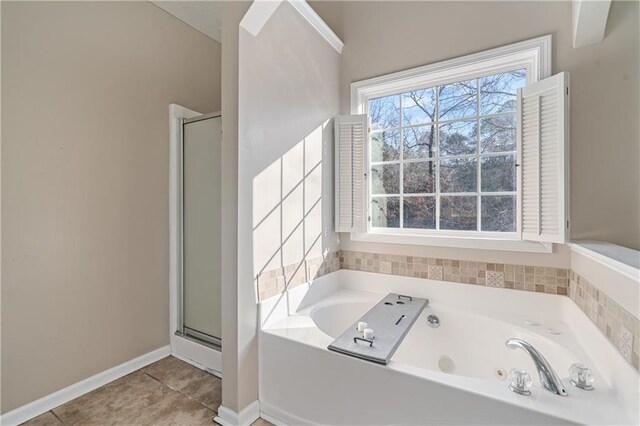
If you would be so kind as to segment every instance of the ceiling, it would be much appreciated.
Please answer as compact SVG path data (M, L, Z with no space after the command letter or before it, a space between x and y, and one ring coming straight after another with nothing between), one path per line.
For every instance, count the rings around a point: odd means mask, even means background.
M190 1L186 0L178 1L159 1L149 0L154 4L170 14L211 38L221 43L221 3L213 0L205 1Z

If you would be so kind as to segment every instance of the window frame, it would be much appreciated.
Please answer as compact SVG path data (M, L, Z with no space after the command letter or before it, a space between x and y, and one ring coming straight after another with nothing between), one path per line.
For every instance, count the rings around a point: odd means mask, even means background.
M432 64L356 82L351 84L351 114L367 114L369 99L392 95L398 95L407 91L453 83L482 77L518 69L526 69L527 85L551 76L551 34L541 37ZM517 172L516 193L516 232L460 231L454 230L395 228L372 228L370 219L366 221L366 232L351 234L351 240L454 247L541 252L552 252L552 244L521 240L520 177ZM371 179L366 180L366 216L371 218ZM371 168L370 135L369 128L365 153L365 162L368 174ZM516 162L520 161L521 148L518 141ZM516 118L517 126L520 121Z

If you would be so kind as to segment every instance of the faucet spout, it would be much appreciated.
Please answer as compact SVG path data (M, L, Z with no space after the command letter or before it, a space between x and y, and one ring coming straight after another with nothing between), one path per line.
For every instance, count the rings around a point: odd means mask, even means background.
M529 343L521 339L513 338L506 341L506 346L511 349L515 349L519 348L525 351L532 359L538 372L540 380L545 389L560 396L567 396L568 394L561 380L552 368L549 363L543 355Z

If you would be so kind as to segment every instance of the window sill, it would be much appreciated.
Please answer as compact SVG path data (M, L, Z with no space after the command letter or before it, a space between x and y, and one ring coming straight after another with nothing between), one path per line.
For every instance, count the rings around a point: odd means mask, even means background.
M543 253L553 253L553 243L544 243L532 241L470 237L459 237L445 236L447 237L416 235L404 235L376 232L371 232L367 233L351 233L349 238L353 241L413 245L445 247L476 249Z

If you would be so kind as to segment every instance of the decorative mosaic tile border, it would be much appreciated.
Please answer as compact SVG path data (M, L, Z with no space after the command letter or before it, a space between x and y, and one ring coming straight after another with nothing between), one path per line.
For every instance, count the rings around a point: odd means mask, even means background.
M496 263L491 263L409 256L347 251L329 252L325 257L318 257L264 272L256 276L259 300L263 300L283 292L287 288L293 288L310 280L341 269L345 269L438 280L461 283L564 295L568 293L568 282L569 270L560 268L552 268Z
M568 290L568 282L569 270L560 268L552 268L496 263L491 263L409 256L345 251L340 251L340 268L428 279L440 280L461 283L539 292L554 294L566 295Z
M573 271L570 271L569 296L600 330L634 368L640 371L640 320L631 314L584 278Z
M330 252L323 256L304 260L284 267L262 272L256 276L256 280L258 292L258 301L264 300L309 281L340 269L340 265L338 252Z

